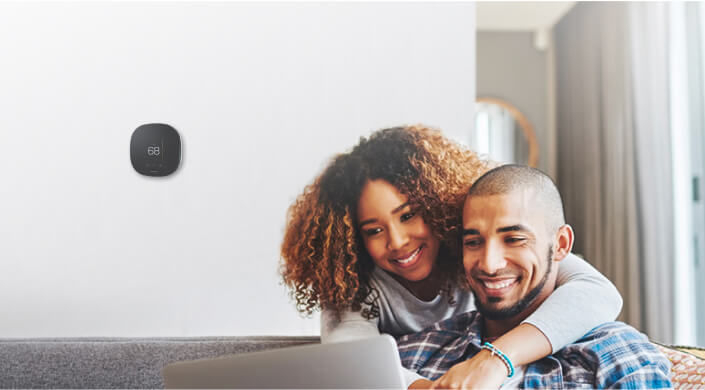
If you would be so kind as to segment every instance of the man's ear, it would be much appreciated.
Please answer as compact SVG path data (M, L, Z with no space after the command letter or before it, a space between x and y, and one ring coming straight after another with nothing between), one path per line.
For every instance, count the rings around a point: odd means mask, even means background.
M559 229L556 235L553 248L554 257L554 261L561 261L571 252L574 241L574 234L571 226L567 224L563 224Z

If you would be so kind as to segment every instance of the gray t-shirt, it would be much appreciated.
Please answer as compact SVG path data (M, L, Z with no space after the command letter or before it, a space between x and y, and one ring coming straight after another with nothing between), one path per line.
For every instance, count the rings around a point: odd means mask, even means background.
M438 321L450 318L456 314L468 312L476 309L473 294L454 286L450 290L451 297L446 293L439 294L432 301L424 301L419 299L381 268L375 267L371 276L370 285L379 292L380 297L377 301L380 314L377 326L382 331L396 337L406 334L418 332Z

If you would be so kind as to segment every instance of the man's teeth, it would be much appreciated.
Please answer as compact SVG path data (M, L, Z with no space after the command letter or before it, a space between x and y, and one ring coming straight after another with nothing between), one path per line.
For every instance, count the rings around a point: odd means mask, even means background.
M483 281L484 284L487 288L492 289L499 289L507 287L513 283L516 279L508 279L503 281L495 282Z
M394 261L399 263L404 264L411 262L415 257L417 255L421 248L419 246L409 257L402 259L394 259Z

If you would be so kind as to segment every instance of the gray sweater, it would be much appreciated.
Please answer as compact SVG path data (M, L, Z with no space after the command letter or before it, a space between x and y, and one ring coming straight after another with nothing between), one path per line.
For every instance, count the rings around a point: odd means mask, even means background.
M550 342L554 353L581 337L593 328L603 323L615 320L621 310L622 302L621 296L612 283L581 258L571 254L560 263L557 279L557 288L544 302L541 306L523 322L531 324L541 330ZM379 317L367 320L358 312L348 311L341 313L339 321L333 312L324 309L321 316L321 339L323 343L344 341L386 333L395 336L417 332L436 322L476 309L472 293L459 288L453 288L452 293L455 304L451 305L446 295L439 295L427 302L419 299L384 271L375 267L370 280L371 287L375 288L379 294ZM422 376L408 370L404 371L407 387Z

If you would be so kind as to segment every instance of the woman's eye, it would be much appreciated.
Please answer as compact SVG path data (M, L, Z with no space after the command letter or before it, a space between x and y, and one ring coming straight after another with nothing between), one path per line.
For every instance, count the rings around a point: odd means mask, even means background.
M413 212L408 212L401 215L400 220L403 222L407 221L415 216L415 213Z
M368 229L364 230L365 235L370 236L376 235L377 234L381 232L381 229L379 228L370 228L372 229Z

